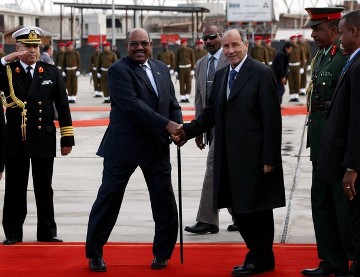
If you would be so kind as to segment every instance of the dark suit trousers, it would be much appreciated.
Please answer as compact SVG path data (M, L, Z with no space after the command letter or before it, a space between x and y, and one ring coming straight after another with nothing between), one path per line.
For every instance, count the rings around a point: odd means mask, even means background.
M235 222L239 229L239 231L245 242L249 251L246 256L244 263L252 264L260 268L269 268L274 267L275 262L273 250L274 229L273 210L266 210L268 211L255 212L251 213L235 214L232 216L235 218Z
M352 233L353 243L355 247L355 277L360 277L360 193L359 195L360 187L360 180L359 175L358 175L355 186L357 194L356 195L352 201L350 201L351 225L352 223Z
M26 217L27 211L27 190L30 165L31 160L33 183L37 209L37 216L38 220L37 227L37 240L45 240L57 236L56 224L54 218L53 194L52 185L53 166L54 158L25 158L19 157L15 158L11 157L6 159L5 192L3 214L3 227L6 238L22 240L23 236L23 232L22 227Z
M107 241L116 222L128 181L130 177L137 167L137 165L125 164L118 163L104 158L104 165L102 183L99 189L98 194L91 211L89 219L86 243L86 258L97 258L103 256L103 247ZM171 182L171 166L169 162L163 162L156 153L147 166L141 166L148 188L149 192L153 216L155 223L155 234L153 244L153 255L160 258L170 258L172 254L177 239L178 225L178 218L176 202ZM138 211L141 212L140 206Z
M342 189L341 180L337 181L324 181L319 179L316 174L317 166L317 162L313 162L313 168L311 194L312 214L317 245L318 255L320 262L319 266L325 270L339 272L347 272L349 260L353 260L354 250L351 240L351 230L349 204L347 198Z

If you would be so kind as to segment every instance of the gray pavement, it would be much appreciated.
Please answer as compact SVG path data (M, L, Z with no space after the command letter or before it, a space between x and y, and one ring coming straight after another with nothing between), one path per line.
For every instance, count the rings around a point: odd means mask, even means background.
M58 235L66 242L85 242L89 212L96 196L102 178L102 158L95 156L96 151L107 126L75 128L75 135L76 145L69 156L62 157L59 152L55 162L53 183L56 220L58 227ZM283 139L282 146L287 206L274 210L275 218L275 242L298 243L315 243L311 214L310 198L311 176L311 164L309 160L309 150L305 148L306 142L306 116L302 115L283 116ZM140 169L136 171L131 178L127 188L118 220L110 238L111 242L152 242L154 234L154 227L147 188ZM181 148L182 164L183 226L194 224L199 203L207 154L207 150L200 151L192 140ZM232 219L225 208L220 213L220 230L219 234L197 235L184 232L184 242L238 242L242 240L238 232L228 232L226 229ZM80 77L77 103L70 107L106 107L101 98L93 98L93 91L88 77ZM36 210L31 177L30 176L28 191L28 213L24 226L24 242L32 242L36 240ZM83 119L108 118L108 111L72 111L73 120ZM176 147L171 144L171 159L173 167L172 177L176 198L178 194L177 183L177 166ZM0 220L2 215L4 187L4 180L0 181ZM300 103L288 103L288 92L285 93L283 107L294 105L305 105L305 99L303 96ZM191 103L182 106L193 106L195 93L191 94ZM0 234L0 239L5 237L1 227ZM178 97L178 82L175 86Z

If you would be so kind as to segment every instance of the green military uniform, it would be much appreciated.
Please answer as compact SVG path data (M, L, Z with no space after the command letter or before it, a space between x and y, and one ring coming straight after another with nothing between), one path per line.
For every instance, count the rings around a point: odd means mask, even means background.
M59 51L58 51L55 56L54 58L54 62L57 67L61 70L62 70L62 66L65 52Z
M194 51L195 65L196 63L196 62L207 54L207 51L204 49L195 49Z
M320 260L319 266L317 270L336 273L345 276L349 269L349 260L353 260L354 251L351 239L351 230L349 208L349 203L347 198L343 191L341 182L329 181L324 181L318 178L316 173L320 141L326 122L326 116L330 106L336 86L340 77L343 68L350 55L343 52L339 38L331 45L318 51L312 62L312 68L311 79L307 91L307 102L309 111L307 147L310 147L310 159L313 165L311 193L311 198L312 214L317 245L318 256ZM306 25L312 27L326 22L328 17L334 20L340 19L343 8L307 8L310 18ZM313 275L314 269L306 269L301 272L305 275ZM324 19L322 14L326 15Z
M289 55L289 73L288 77L289 87L289 91L290 95L294 94L294 95L298 96L300 91L300 68L304 68L304 55L302 47L300 45L292 43L292 51Z
M304 58L304 67L303 65L304 70L304 74L301 74L300 87L300 95L304 95L302 94L306 92L307 78L306 70L307 72L307 67L311 60L311 53L310 46L308 42L304 40L305 41L300 42L299 40L298 44L303 48Z
M78 77L76 76L76 72L81 70L80 69L80 55L78 51L76 50L72 50L70 51L66 51L64 55L62 66L62 70L66 73L66 87L68 94L68 96L72 97L72 96L76 97L78 88Z
M267 64L271 65L276 53L276 49L275 48L271 46L265 45L265 47L267 51L268 55L268 59L269 63Z
M175 57L174 52L168 49L164 49L163 51L158 54L157 58L160 62L161 61L166 64L169 69L169 70L174 69L174 61Z
M98 60L100 56L100 51L96 50L95 50L93 54L91 55L90 59L89 72L91 72L93 83L94 90L95 94L94 97L101 97L101 86L100 81L97 76L98 70L97 71L97 66Z
M253 59L254 59L266 64L269 64L269 60L267 50L264 45L255 45L251 48L250 55Z
M117 57L115 53L111 51L103 51L100 55L98 60L97 67L97 72L101 74L101 80L100 78L101 86L104 96L104 103L110 103L110 99L108 85L107 79L108 73L108 69L113 63L117 61Z
M177 50L175 54L175 61L174 65L175 71L177 71L179 75L180 90L180 94L183 95L190 95L191 91L191 81L192 83L191 77L191 73L194 69L195 63L195 59L193 50L191 48L182 46L178 49Z

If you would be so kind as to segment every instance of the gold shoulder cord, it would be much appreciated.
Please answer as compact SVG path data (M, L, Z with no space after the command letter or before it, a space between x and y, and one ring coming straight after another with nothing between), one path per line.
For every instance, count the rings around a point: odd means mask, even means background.
M311 79L308 85L306 92L306 97L307 95L306 102L307 110L310 114L311 110L311 97L313 89L313 76L311 76ZM322 51L318 51L313 59L312 58L311 65L311 71L313 75L314 73L314 65L318 57L321 52Z
M13 108L18 107L22 109L22 114L21 112L22 119L21 128L22 136L22 140L25 141L26 139L26 119L27 121L26 115L27 111L25 107L27 103L26 101L22 101L16 97L14 90L12 78L12 73L11 69L9 65L6 65L6 68L9 85L9 96L5 97L4 93L1 93L1 98L3 105L7 108ZM7 98L11 97L12 101L13 102L7 103Z

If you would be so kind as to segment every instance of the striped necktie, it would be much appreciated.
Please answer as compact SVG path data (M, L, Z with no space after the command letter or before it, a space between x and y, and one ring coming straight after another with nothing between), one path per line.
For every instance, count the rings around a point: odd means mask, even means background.
M211 90L213 83L214 76L215 74L215 68L214 63L215 57L213 56L212 55L209 59L208 71L207 78L207 84L206 88L207 94L207 99L209 98Z

